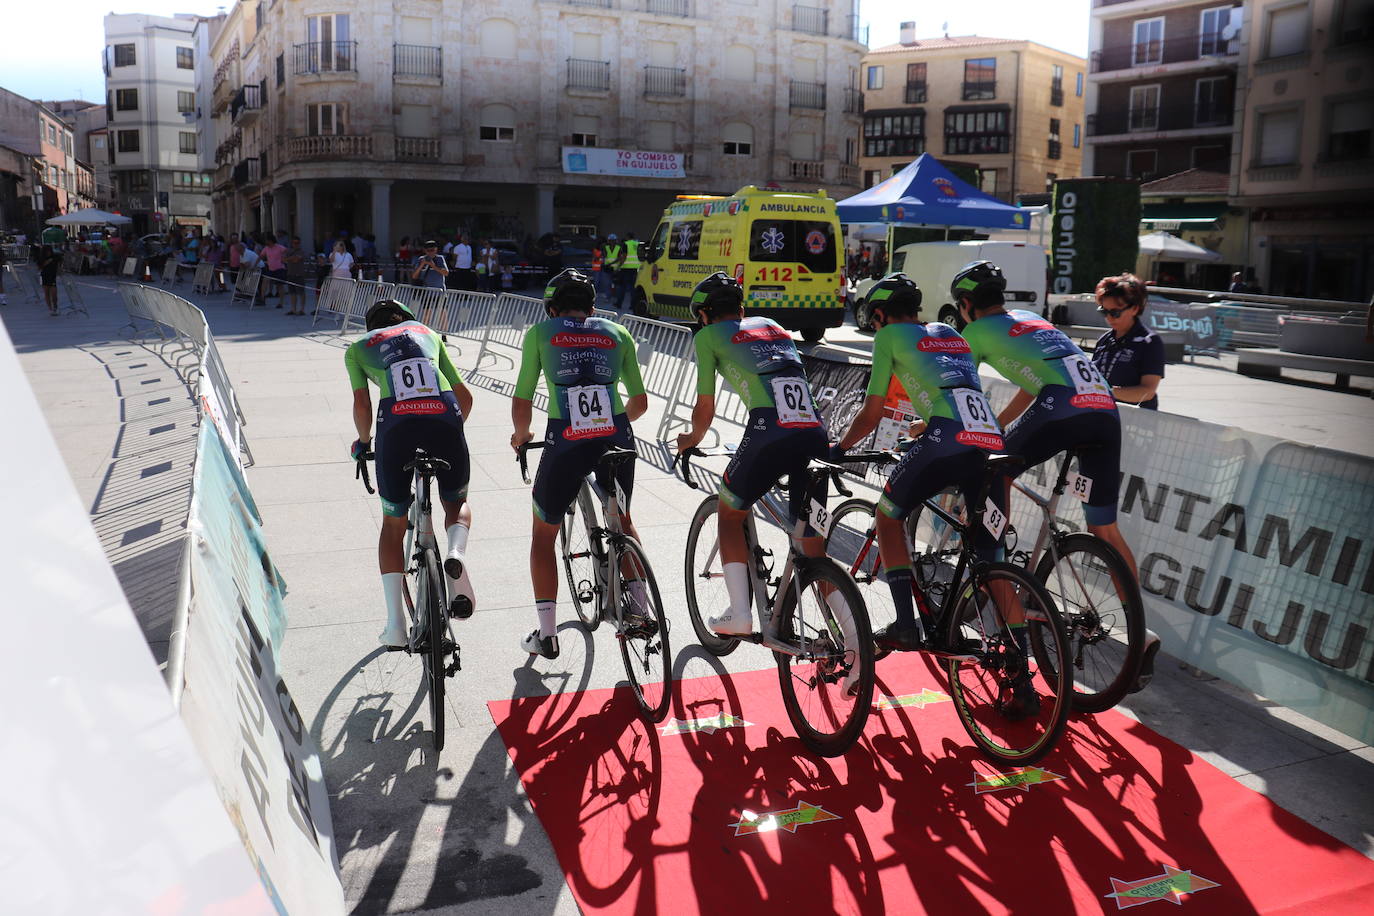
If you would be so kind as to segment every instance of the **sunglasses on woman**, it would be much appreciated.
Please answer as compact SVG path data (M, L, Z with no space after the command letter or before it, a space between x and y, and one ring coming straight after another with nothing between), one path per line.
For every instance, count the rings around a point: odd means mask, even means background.
M1120 317L1130 310L1130 306L1123 308L1110 308L1102 306L1098 306L1096 310L1098 313L1114 319Z

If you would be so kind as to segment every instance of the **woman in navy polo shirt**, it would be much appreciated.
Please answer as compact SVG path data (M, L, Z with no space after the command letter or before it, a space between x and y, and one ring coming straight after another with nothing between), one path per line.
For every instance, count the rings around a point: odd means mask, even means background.
M1099 339L1092 355L1095 366L1111 387L1115 400L1149 409L1158 408L1157 389L1164 375L1164 348L1162 339L1140 321L1146 301L1146 286L1131 273L1101 279L1094 290L1099 309L1111 330Z

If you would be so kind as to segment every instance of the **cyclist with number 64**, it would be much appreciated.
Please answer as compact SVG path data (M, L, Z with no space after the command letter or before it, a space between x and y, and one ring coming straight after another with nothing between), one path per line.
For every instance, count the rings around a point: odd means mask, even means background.
M554 547L564 515L570 510L586 476L598 467L599 458L611 447L635 449L630 423L645 412L648 404L633 338L622 325L592 315L596 299L595 284L584 274L570 267L551 279L543 295L548 319L529 328L524 336L521 365L512 402L512 448L518 451L534 438L531 429L534 392L542 372L548 394L548 419L544 447L533 488L533 536L529 561L539 626L520 643L528 653L551 659L558 657L557 620L558 573ZM614 476L625 496L621 519L622 531L639 540L628 511L634 478L634 461L620 462ZM627 582L632 607L646 606L645 582L637 577ZM618 385L623 384L629 400L623 403ZM603 487L612 486L610 479L597 481Z

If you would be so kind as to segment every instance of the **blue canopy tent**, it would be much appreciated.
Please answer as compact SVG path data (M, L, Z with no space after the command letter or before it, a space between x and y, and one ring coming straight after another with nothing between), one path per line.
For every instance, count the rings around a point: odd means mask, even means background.
M901 171L875 186L837 203L838 218L844 224L874 223L922 227L1030 230L1031 219L1026 210L1000 201L957 178L931 155L926 152Z

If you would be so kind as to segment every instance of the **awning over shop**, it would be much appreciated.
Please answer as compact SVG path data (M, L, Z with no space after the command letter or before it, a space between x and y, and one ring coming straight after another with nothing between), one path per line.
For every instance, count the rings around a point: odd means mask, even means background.
M1207 203L1147 204L1142 205L1141 224L1151 229L1160 230L1191 228L1208 228L1227 211L1227 204L1223 202Z

